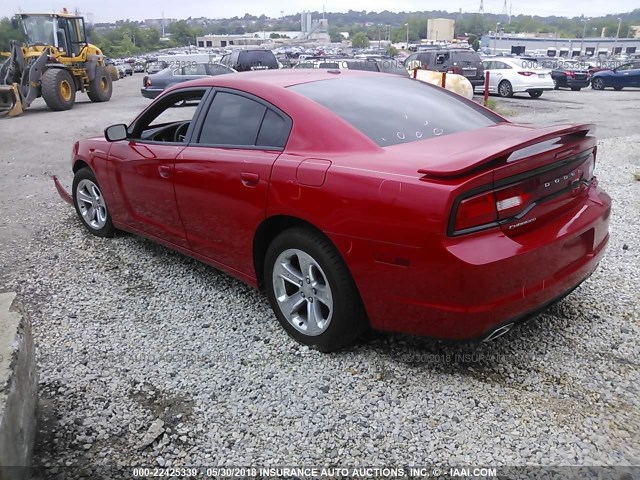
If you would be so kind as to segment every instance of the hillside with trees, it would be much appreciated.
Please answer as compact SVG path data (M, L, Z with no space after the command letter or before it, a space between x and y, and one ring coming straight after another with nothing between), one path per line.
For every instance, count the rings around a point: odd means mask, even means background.
M586 37L600 36L602 31L606 37L614 37L618 29L618 18L622 20L620 26L620 37L624 38L633 34L631 25L640 25L640 8L626 13L591 18L517 15L510 16L488 13L481 15L477 13L452 13L440 10L416 12L373 12L349 10L345 13L330 12L323 14L329 20L331 41L338 42L342 39L341 32L348 32L351 39L362 45L389 38L396 43L406 41L408 31L409 42L416 42L427 37L427 18L450 18L456 21L455 36L468 37L472 41L485 33L495 30L496 24L500 23L506 34L528 32L547 33L563 37L581 37L584 28ZM171 24L166 27L167 38L163 39L158 28L150 28L140 21L123 20L110 24L88 25L88 34L91 42L102 48L106 55L117 57L127 56L156 50L165 47L174 47L195 44L196 37L205 34L238 34L253 33L264 30L277 31L294 31L300 29L300 15L291 15L276 19L270 19L264 15L256 16L247 13L243 16L224 19L188 18ZM0 51L7 51L11 39L22 40L22 33L14 28L10 19L6 18L0 20ZM322 12L311 12L314 18L322 17Z

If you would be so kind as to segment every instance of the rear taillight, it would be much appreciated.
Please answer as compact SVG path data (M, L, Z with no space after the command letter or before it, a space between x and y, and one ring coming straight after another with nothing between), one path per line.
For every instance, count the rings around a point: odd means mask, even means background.
M529 179L495 191L496 203L496 208L499 220L507 219L519 215L529 207L532 202L534 193L537 187L537 183L536 179Z
M575 72L571 71L567 71L569 72L565 72L564 74L569 77L573 77L575 76Z
M482 192L460 198L454 205L448 233L453 236L470 233L505 224L525 217L537 204L567 193L577 194L587 188L593 177L596 150L594 149L575 157L575 160L561 161L558 167L550 170L546 167L531 172L528 177L512 183L502 180L496 185L487 188Z
M529 77L528 76L534 75L534 72L526 71L520 71L516 73L518 73L520 75Z
M447 71L447 73L452 74L461 74L461 68L457 67L449 67Z
M146 77L145 80L145 85L146 87L150 87L152 84L151 79L148 77Z
M520 215L526 212L533 202L535 189L537 188L537 179L531 178L505 187L487 191L461 200L457 207L453 229L453 235L471 232L495 226L500 222Z
M498 214L496 208L496 199L493 191L488 191L462 200L457 207L453 229L455 234L477 227L492 224L498 221Z

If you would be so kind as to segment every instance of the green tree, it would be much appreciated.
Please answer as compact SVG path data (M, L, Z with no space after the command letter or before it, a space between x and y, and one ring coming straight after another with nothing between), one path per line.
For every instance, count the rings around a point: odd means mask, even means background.
M360 31L355 34L352 38L352 46L355 48L365 48L369 47L370 42L364 32Z
M329 29L330 42L334 43L338 43L343 42L344 38L341 33L339 28L336 26L331 26Z
M197 36L200 36L204 33L200 27L193 27L188 24L186 20L181 20L174 23L169 26L169 31L171 34L172 38L178 45L182 46L186 45L190 43L195 44Z
M9 51L10 45L10 40L16 40L20 42L24 42L24 38L23 31L19 28L14 28L13 22L11 18L5 17L0 20L0 51ZM5 57L1 57L0 61L4 60Z

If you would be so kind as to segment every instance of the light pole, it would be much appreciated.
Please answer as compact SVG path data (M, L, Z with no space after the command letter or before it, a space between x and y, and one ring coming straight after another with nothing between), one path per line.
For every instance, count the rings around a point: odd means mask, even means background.
M583 26L583 30L581 39L580 52L580 57L582 60L582 54L583 50L584 40L586 29L587 21L590 19L582 17Z
M407 23L405 23L406 31L406 48L408 51L409 47L409 24Z
M621 26L621 18L618 18L618 26L614 42L613 54L614 58L616 54L617 43Z
M497 37L499 28L501 24L502 23L498 22L496 24L496 30L494 34L494 55L498 54L497 53Z

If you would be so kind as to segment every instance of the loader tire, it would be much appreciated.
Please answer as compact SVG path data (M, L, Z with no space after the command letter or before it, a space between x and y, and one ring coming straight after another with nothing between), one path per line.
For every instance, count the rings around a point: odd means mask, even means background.
M41 93L43 98L50 109L56 111L62 111L71 109L75 103L76 91L76 86L73 78L69 72L60 68L50 68L44 72L41 82Z
M93 102L104 102L109 101L112 95L113 87L111 75L106 67L96 67L94 79L89 83L88 97Z

